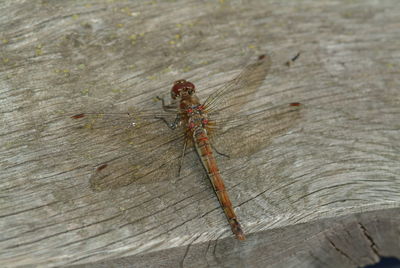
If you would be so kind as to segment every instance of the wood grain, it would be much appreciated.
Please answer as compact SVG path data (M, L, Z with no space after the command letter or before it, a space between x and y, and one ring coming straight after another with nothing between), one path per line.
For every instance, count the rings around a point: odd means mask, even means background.
M0 135L1 199L0 267L46 267L74 265L80 267L270 267L355 267L376 262L380 256L400 256L399 230L400 180L400 67L400 6L394 1L243 1L3 1L0 5L0 114L2 126ZM302 102L303 109L295 124L282 122L285 127L279 128L279 115L264 138L250 139L260 136L256 129L248 129L242 142L259 148L243 158L218 159L221 172L248 239L244 242L234 240L210 185L202 174L199 162L190 167L178 182L131 185L107 191L94 192L88 183L96 166L130 150L111 134L88 136L77 134L75 126L67 115L90 111L117 110L154 105L154 96L167 95L173 81L184 78L195 82L203 99L218 86L230 80L256 55L269 54L273 61L269 74L252 100L247 101L245 111L252 112L291 102ZM301 56L288 67L285 63L299 52Z

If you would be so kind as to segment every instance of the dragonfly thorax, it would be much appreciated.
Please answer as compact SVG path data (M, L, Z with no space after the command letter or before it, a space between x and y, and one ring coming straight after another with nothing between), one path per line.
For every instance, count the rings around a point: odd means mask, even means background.
M209 121L206 113L202 113L204 108L202 105L197 105L186 109L186 115L188 128L192 131L196 131L198 129L204 129L208 123Z

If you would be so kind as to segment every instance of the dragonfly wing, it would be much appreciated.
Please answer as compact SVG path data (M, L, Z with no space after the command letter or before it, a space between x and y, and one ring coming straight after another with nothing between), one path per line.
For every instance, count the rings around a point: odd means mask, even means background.
M240 111L243 106L255 97L255 92L261 85L269 71L271 64L271 59L269 55L260 55L256 61L246 66L242 72L224 86L218 89L205 101L204 105L208 113L210 122L210 135L216 149L233 157L241 155L242 156L251 154L259 150L274 137L284 133L297 123L301 113L301 105L297 103L286 104L255 112L245 114L249 111Z
M296 103L291 103L277 106L250 114L227 118L223 118L215 120L215 126L210 126L210 134L211 140L217 150L232 157L245 156L250 155L264 148L273 138L284 134L297 125L301 121L299 120L303 115L304 109L303 105Z
M214 113L216 117L226 115L236 111L245 103L248 98L253 97L253 93L260 87L266 76L270 68L271 64L270 56L266 55L260 55L256 61L246 66L241 73L232 80L211 94L204 103L206 110L210 113Z
M95 191L101 191L120 188L126 186L134 184L141 184L158 183L167 180L173 180L177 178L179 173L179 166L182 147L184 141L183 136L175 140L165 141L167 143L155 145L157 147L151 146L152 151L147 149L143 150L133 146L129 150L121 150L118 156L98 166L90 179L90 187Z
M183 145L186 138L186 134L182 128L172 130L161 120L156 116L162 116L168 120L173 120L177 114L162 114L143 112L119 114L116 113L112 114L87 114L77 115L73 118L78 122L75 130L81 133L80 142L86 142L94 145L86 146L90 151L86 154L91 156L91 162L98 163L97 167L90 179L90 185L93 190L100 191L119 188L133 184L141 184L158 182L164 179L171 179L176 178L179 170L179 159L182 153Z
M85 129L93 131L100 131L104 133L111 132L120 131L124 131L132 128L139 124L150 123L159 120L159 118L164 118L172 121L176 118L177 111L172 111L167 113L159 112L159 110L137 110L133 108L125 112L118 112L110 111L106 110L101 112L88 112L77 114L69 115L73 120L76 129Z

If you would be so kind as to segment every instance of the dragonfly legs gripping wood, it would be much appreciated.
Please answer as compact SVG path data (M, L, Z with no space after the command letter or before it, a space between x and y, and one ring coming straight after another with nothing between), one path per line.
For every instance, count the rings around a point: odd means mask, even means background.
M183 147L182 154L180 160L178 171L178 178L180 177L181 167L182 169L184 159L187 146L188 140L189 139L185 139L185 141Z
M229 159L231 157L227 154L219 152L213 144L211 144L212 149L219 155L220 155Z
M163 117L156 116L156 118L162 120L170 129L175 130L180 123L181 122L181 118L180 114L177 114L174 121L173 122L169 122ZM164 98L157 96L156 99L162 102L162 107L164 111L169 112L174 109L176 109L176 105L171 104L166 106Z
M163 117L156 116L155 118L158 119L162 120L171 130L175 130L178 126L181 121L181 119L179 115L178 114L173 122L169 122Z

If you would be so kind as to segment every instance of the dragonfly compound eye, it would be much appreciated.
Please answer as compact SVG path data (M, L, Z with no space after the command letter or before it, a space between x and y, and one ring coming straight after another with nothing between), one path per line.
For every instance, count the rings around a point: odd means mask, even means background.
M190 95L191 95L195 92L195 88L194 84L183 79L181 80L179 80L175 81L173 86L171 90L171 97L174 99L181 95L182 92L186 92Z

